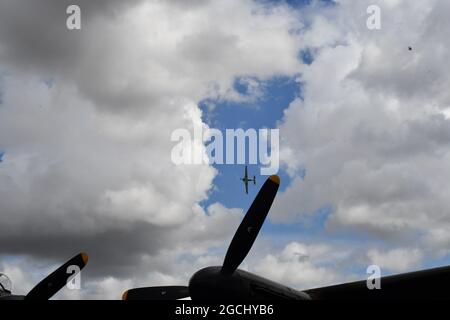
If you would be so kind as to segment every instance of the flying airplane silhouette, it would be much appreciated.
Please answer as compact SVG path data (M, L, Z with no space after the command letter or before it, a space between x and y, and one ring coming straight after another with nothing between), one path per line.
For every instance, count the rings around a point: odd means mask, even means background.
M191 277L188 286L168 286L146 287L131 289L123 293L122 300L175 300L189 297L193 300L213 301L240 300L339 300L352 299L350 300L415 299L421 298L428 299L450 299L450 293L448 287L450 283L450 266L439 268L384 277L380 278L381 290L369 290L366 280L301 291L296 290L248 272L237 269L251 248L262 226L272 204L279 187L280 181L279 176L272 176L267 179L254 200L237 230L229 246L222 266L207 267L198 271Z
M74 276L78 272L72 273L68 273L68 268L71 266L78 266L80 272L88 262L88 256L84 253L80 253L69 260L41 281L25 296L12 294L10 289L0 283L0 300L48 300L61 289L66 285L70 277Z
M244 177L240 179L244 182L245 187L245 191L247 195L248 193L248 182L254 181L253 182L255 186L256 184L256 179L254 175L252 180L248 178L247 166L245 166L245 170Z

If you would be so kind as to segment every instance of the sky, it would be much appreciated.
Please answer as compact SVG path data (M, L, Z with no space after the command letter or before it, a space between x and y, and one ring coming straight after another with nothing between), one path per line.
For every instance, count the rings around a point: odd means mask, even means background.
M448 36L450 2L443 0L318 1L210 0L57 1L39 0L39 7L22 0L1 0L0 5L0 223L0 272L9 275L15 293L24 294L51 271L81 250L89 253L89 264L82 273L82 290L62 290L55 299L118 299L127 288L156 285L186 285L192 273L203 267L221 264L228 245L247 208L266 177L259 175L259 165L249 165L249 173L256 176L256 186L250 185L247 196L241 181L245 165L175 165L171 160L171 134L178 128L279 129L281 187L263 229L241 268L300 290L368 277L365 271L370 264L378 264L385 275L450 264L450 151L450 72L447 59L450 44ZM81 7L81 30L66 29L66 7L75 3ZM375 3L381 8L381 29L367 29L367 7ZM200 142L194 148L205 154L207 146Z

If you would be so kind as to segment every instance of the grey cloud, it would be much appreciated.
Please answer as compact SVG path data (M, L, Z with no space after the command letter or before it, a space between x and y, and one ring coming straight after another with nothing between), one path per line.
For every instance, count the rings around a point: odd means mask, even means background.
M81 251L87 252L90 256L89 267L86 272L91 276L97 277L112 276L118 277L131 276L135 265L140 263L142 254L155 255L166 247L170 247L170 228L164 228L141 222L137 222L120 227L120 224L101 232L89 233L83 232L73 233L56 231L45 233L37 231L38 223L32 223L18 232L17 236L3 232L0 238L2 244L1 253L12 255L30 255L36 258L43 257L52 260L56 263L62 259L67 259ZM53 222L43 215L41 219L54 228L58 229L58 223Z
M91 32L89 23L100 17L104 19L114 20L129 7L135 5L141 1L135 0L126 2L117 0L109 1L104 0L96 1L70 1L46 0L36 3L25 0L5 0L0 3L0 37L1 41L0 56L2 63L9 62L21 69L49 73L56 73L60 70L69 68L68 72L74 72L76 65L79 61L80 54L83 47L83 41L87 33ZM82 31L71 31L66 28L66 20L68 16L66 12L67 7L73 4L79 5L82 11L82 28L87 29Z

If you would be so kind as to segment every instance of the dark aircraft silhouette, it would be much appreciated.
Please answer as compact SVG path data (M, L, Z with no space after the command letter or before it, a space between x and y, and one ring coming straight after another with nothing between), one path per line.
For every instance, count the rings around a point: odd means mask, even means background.
M207 267L196 272L191 278L188 286L169 286L147 287L131 289L123 293L122 300L174 300L189 297L193 300L213 301L240 300L325 300L329 299L340 300L350 299L355 300L400 299L450 299L450 266L439 268L384 277L380 278L381 290L368 290L367 281L360 281L301 291L296 290L242 270L237 269L250 250L261 228L276 195L280 181L278 176L272 176L267 179L254 200L237 230L230 244L222 266Z
M68 266L78 266L80 271L84 268L88 261L88 256L84 253L80 253L68 261L37 284L26 296L20 295L14 295L11 293L11 289L0 284L0 300L48 300L62 288L66 285L69 278L75 275L77 273L68 273Z
M253 180L254 185L256 185L256 179L254 175L253 178L254 179L249 179L248 177L247 166L245 166L245 170L244 177L240 179L244 182L245 187L245 191L247 195L248 193L248 182L252 182Z

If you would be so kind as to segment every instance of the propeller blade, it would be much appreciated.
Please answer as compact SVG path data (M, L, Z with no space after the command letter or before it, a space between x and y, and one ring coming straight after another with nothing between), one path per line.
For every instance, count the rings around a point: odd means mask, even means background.
M258 193L237 230L228 248L221 271L223 274L230 275L235 271L244 259L250 250L263 224L272 204L280 184L280 180L278 176L274 175L268 178Z
M68 279L74 275L73 273L68 273L68 266L78 266L80 270L84 268L88 261L88 255L85 253L80 253L71 259L61 266L56 270L45 278L34 287L25 297L25 299L30 300L46 300L50 298L62 288L67 284Z
M183 298L189 297L189 291L188 287L184 286L161 286L159 287L147 287L131 289L123 293L122 300L175 300Z

